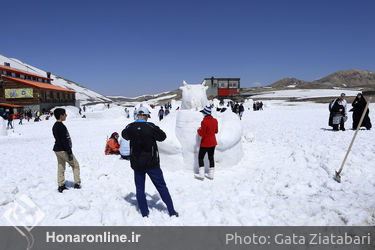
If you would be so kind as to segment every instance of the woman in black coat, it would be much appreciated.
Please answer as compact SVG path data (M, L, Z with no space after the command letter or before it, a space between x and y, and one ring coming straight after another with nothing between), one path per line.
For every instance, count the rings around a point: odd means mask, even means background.
M350 110L353 111L353 125L352 129L356 129L358 125L363 112L367 104L367 102L361 93L358 93L355 99L352 104L353 108ZM371 123L369 116L369 109L368 109L362 122L361 127L366 127L367 130L371 129L372 126Z
M333 130L336 131L338 131L340 125L340 130L345 131L345 129L344 124L346 120L345 113L345 108L342 104L342 100L343 99L340 98L336 99L331 109L332 121Z

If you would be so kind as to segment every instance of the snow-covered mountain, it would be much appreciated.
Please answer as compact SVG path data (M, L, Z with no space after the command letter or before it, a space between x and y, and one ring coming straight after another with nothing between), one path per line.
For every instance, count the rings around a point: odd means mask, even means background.
M76 91L76 99L80 101L81 104L103 102L111 102L112 100L100 94L86 88L73 81L69 80L57 75L51 74L51 79L53 79L52 84L58 86L66 88L72 90ZM46 76L46 71L37 68L13 58L9 58L1 54L0 55L0 64L4 66L4 62L10 63L10 67L16 68L22 70L35 74L41 75L42 76Z

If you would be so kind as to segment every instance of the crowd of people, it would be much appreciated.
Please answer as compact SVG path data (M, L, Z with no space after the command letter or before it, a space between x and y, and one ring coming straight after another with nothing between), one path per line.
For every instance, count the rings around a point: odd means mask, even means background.
M333 100L329 103L329 110L330 112L328 125L332 127L335 132L340 130L345 131L345 123L348 119L347 102L345 93L341 93L340 97ZM352 109L349 110L349 112L353 112L352 117L352 129L355 130L360 127L364 127L368 130L370 130L372 126L369 116L369 108L364 115L364 118L361 124L359 124L362 115L365 109L367 102L365 98L362 93L358 93L353 102L352 103Z
M105 155L120 155L122 159L129 160L134 173L134 178L136 190L136 196L139 208L143 217L148 217L149 213L145 192L145 176L148 175L158 191L163 201L166 205L170 216L179 216L178 212L175 210L171 196L166 185L160 165L160 159L156 141L164 141L166 138L166 133L153 123L147 121L150 117L150 111L141 105L136 111L137 120L127 125L121 134L121 140L119 133L113 132L107 141L104 151ZM61 193L67 189L65 182L65 166L67 162L73 168L74 182L74 189L81 189L80 169L79 164L72 151L72 142L69 132L63 123L66 119L67 115L65 109L57 108L54 113L56 120L52 130L55 141L53 149L57 159L58 167L57 190ZM218 134L218 121L210 115L212 111L211 106L207 106L201 111L203 115L203 119L197 133L201 138L200 148L198 153L199 173L194 176L202 181L205 177L212 180L214 177L214 154L217 143L215 134ZM205 156L207 152L210 165L206 176L203 159ZM172 108L168 106L167 109Z
M104 151L105 155L119 155L120 159L129 160L130 165L134 172L134 178L136 190L136 196L142 216L147 217L149 214L144 188L145 184L145 176L148 175L158 191L162 199L166 205L170 216L179 216L174 208L172 199L170 195L161 170L157 141L164 141L166 138L166 133L153 123L147 121L150 117L150 111L141 105L138 109L134 108L134 122L130 123L121 133L113 132L106 143ZM74 189L81 189L80 169L79 164L72 151L72 142L69 132L63 123L67 117L66 110L61 108L56 108L53 114L56 119L52 132L55 139L55 143L53 149L57 159L58 176L57 177L58 191L62 192L68 188L65 185L65 166L67 162L73 168L74 182ZM215 162L214 159L215 149L217 145L216 136L218 132L218 122L212 115L212 109L214 105L205 106L201 112L203 116L201 123L201 127L196 131L201 140L198 155L197 154L199 168L194 177L199 180L204 180L205 177L211 180L214 179ZM369 108L364 113L367 103L366 98L359 92L352 103L352 108L348 111L345 93L341 93L340 97L336 98L329 103L329 125L336 131L340 130L345 131L345 123L348 118L348 112L353 112L352 116L353 120L352 129L356 129L360 127L364 127L369 130L372 126L369 116ZM241 119L245 109L243 103L229 101L227 105ZM158 112L159 122L167 115L172 107L170 103L166 103ZM20 124L25 117L29 120L32 115L31 110L27 110L19 114ZM8 127L12 128L12 116L9 111L1 115L8 120ZM262 110L263 102L254 102L253 110ZM209 167L206 175L203 158L208 154ZM217 109L222 112L226 110L225 103L221 100ZM130 111L125 107L126 118L130 118ZM35 111L34 115L36 119L40 117L39 111ZM359 124L363 113L364 116L363 121ZM87 110L83 105L83 112Z
M263 110L263 102L261 101L255 101L253 104L253 111Z

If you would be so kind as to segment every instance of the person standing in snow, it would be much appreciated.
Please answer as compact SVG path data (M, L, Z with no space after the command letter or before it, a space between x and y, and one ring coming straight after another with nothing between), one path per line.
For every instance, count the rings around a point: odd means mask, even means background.
M339 124L340 126L340 130L345 131L344 124L346 120L345 117L345 108L342 104L343 102L341 98L338 98L334 103L331 110L332 114L332 123L334 132L339 130Z
M86 112L86 106L84 104L83 109L83 111Z
M9 112L7 112L6 117L7 121L8 119L7 129L13 129L13 124L12 126L13 119L12 114Z
M126 118L129 119L130 115L129 116L129 111L126 107L125 110Z
M347 116L347 101L345 99L346 95L345 93L341 93L340 97L341 99L341 104L344 108L345 110L345 114L343 115Z
M130 140L130 163L131 167L134 171L134 178L136 189L136 196L140 211L143 217L148 217L149 213L145 192L145 176L148 175L158 191L163 201L166 205L170 216L174 216L178 217L179 214L175 211L172 200L164 179L162 171L160 167L159 153L156 141L163 141L166 139L166 135L158 126L146 121L150 117L150 113L148 109L144 107L139 107L137 115L137 120L127 126L122 132L122 137L126 140Z
M215 134L219 133L218 132L218 121L211 116L211 106L207 106L199 112L203 112L204 118L201 123L201 127L197 131L198 135L202 137L199 151L198 155L199 169L199 174L194 175L196 178L202 180L204 179L204 174L205 170L204 166L204 162L203 160L206 153L208 153L209 164L210 164L208 172L206 176L207 178L212 180L214 177L214 153L217 143Z
M353 116L352 114L353 120L353 124L352 129L355 130L356 130L363 112L367 104L367 102L363 96L362 93L358 93L355 99L352 104L353 108L349 111L353 111ZM366 127L367 130L370 130L372 126L369 116L369 109L368 109L360 126L362 127Z
M78 162L72 152L72 142L68 131L66 127L63 123L66 119L67 115L65 109L59 108L54 109L54 115L57 121L55 123L52 129L53 135L55 139L55 143L53 149L56 155L58 163L58 174L57 178L58 182L58 191L61 193L68 188L65 185L65 166L67 162L71 166L73 170L74 180L74 189L81 189L80 171L80 167Z
M158 113L159 118L159 122L160 121L163 119L164 113L163 107L162 105Z
M344 113L343 111L345 122L347 119L347 103L345 99L344 99L346 95L344 94L346 93L341 93L340 97L337 98L333 100L329 103L329 109L330 113L329 118L329 123L328 121L329 126L333 127L333 118L334 112L332 110L332 106L333 108L334 104L340 100L341 100L341 104L344 108Z
M19 120L19 125L22 125L22 121L24 118L24 113L22 112L20 113L19 114L19 118L20 122Z
M260 101L259 106L259 110L263 110L263 103L264 102Z
M135 106L134 108L133 117L135 121L137 118L137 110Z
M239 114L240 120L242 120L242 116L244 112L244 107L242 103L239 105Z

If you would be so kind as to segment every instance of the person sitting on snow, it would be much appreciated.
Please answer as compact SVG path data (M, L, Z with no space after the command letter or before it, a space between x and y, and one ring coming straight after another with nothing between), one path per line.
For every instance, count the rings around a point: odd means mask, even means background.
M120 144L118 142L119 134L116 132L114 132L109 139L106 144L105 149L105 155L116 154L114 155L119 155L120 153L119 148L120 150Z

